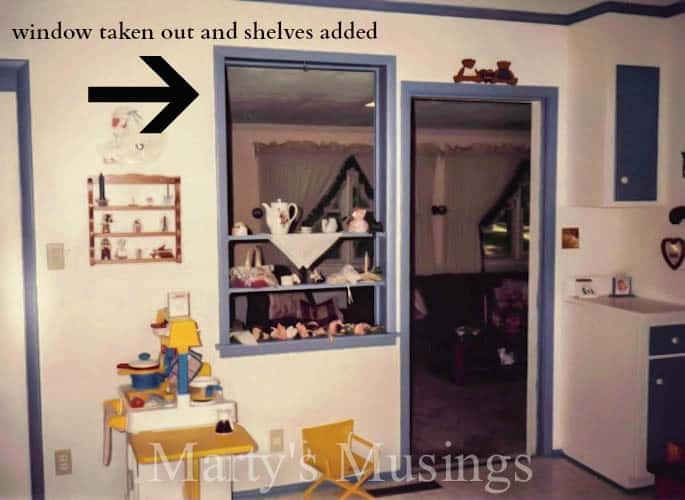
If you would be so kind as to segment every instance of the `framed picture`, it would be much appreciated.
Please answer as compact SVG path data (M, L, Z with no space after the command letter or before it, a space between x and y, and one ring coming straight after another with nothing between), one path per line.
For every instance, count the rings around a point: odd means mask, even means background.
M185 291L181 292L168 292L168 308L169 318L186 317L190 317L190 299L189 292Z
M632 278L628 276L622 275L617 275L612 278L612 296L616 297L625 296L632 296Z

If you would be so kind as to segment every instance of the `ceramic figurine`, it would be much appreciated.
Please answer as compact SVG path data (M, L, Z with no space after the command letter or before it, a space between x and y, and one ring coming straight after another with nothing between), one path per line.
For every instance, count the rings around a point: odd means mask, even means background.
M338 225L337 221L335 217L328 217L321 220L321 224L322 232L327 233L335 233L338 229Z
M494 72L494 83L505 83L511 85L517 85L518 80L510 69L511 62L509 61L499 60L501 61L497 61L497 68Z
M262 203L266 217L266 222L269 229L272 234L287 234L293 221L294 221L298 214L298 207L294 203L284 202L280 199L276 199L278 200L270 203L271 204Z
M103 238L100 243L101 251L101 260L111 260L111 244L109 239L107 238Z
M474 82L480 82L481 80L476 69L474 68L476 61L475 59L468 58L462 60L462 66L456 75L453 76L454 83L457 83L465 81Z
M242 222L238 221L239 222L235 222L231 230L231 234L234 236L247 236L249 231L248 230L247 226Z
M120 260L124 260L128 258L128 252L126 248L126 240L124 239L121 239L117 240L117 249L115 253L115 258Z
M225 409L219 409L218 412L218 421L215 428L215 432L219 434L224 434L231 433L233 430L230 420L229 415L229 411Z
M142 259L143 255L143 252L141 248L137 248L135 251L136 259Z
M113 224L113 218L111 214L107 213L106 212L103 216L102 227L101 232L104 233L110 233L110 226L112 222Z
M306 338L310 336L310 332L309 331L303 323L299 322L297 322L295 328L297 329L298 335L302 338Z
M154 205L154 197L150 196L149 195L146 199L147 205L151 206Z
M350 221L348 223L348 231L356 233L364 233L368 232L369 228L369 223L365 220L366 214L366 209L360 208L355 208L352 212Z
M136 233L141 233L142 231L142 224L140 220L141 219L135 219L133 223L133 232Z
M165 215L163 215L161 221L161 231L164 232L168 232L168 217Z
M163 204L167 206L173 205L174 203L174 198L170 193L170 187L167 183L166 188L166 192L163 198Z
M97 201L98 206L107 206L108 202L105 196L105 181L104 176L101 172L98 177L99 189L99 197Z

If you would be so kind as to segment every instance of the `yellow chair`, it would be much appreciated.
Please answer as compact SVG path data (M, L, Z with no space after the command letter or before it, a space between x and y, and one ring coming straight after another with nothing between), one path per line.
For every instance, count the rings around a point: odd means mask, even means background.
M352 495L356 495L369 499L375 498L361 488L364 483L376 470L378 462L378 446L353 433L354 420L344 421L316 427L302 429L304 463L315 469L321 475L307 489L304 493L304 498L309 499L313 491L326 480L346 490L341 498L345 499ZM353 446L365 448L366 456L353 452ZM348 481L345 478L354 475L357 479L356 483Z

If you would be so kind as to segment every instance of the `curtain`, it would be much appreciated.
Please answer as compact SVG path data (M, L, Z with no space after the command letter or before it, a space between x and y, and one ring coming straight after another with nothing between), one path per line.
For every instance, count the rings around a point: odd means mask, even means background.
M446 205L448 210L446 215L444 264L442 272L457 273L477 273L482 271L482 258L479 225L481 219L497 200L516 172L516 167L526 155L520 151L492 148L454 148L446 153L445 164Z
M414 184L414 272L418 275L428 275L436 272L436 260L432 208L433 202L434 180L436 168L436 162L439 152L437 148L419 145L415 154Z
M372 185L374 184L373 167L373 148L367 145L342 145L335 143L318 144L311 142L291 142L282 143L255 143L255 150L259 171L260 195L263 202L270 202L278 198L297 204L300 210L300 217L305 216L311 211L328 189L341 169L346 158L353 154ZM263 231L267 231L264 221Z

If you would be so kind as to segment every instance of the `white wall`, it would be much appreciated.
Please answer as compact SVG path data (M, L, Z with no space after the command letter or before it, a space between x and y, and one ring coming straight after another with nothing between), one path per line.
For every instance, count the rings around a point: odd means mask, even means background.
M11 39L11 26L53 24L58 20L69 25L115 25L121 20L136 26L222 26L232 21L274 24L278 19L293 25L329 26L340 20L353 20L362 25L378 21L378 41L286 42L228 42L224 44L397 55L397 80L450 82L462 57L471 56L484 66L506 57L522 84L559 87L558 224L581 226L581 250L557 252L558 292L565 277L579 273L626 270L636 275L636 290L679 299L684 287L655 255L661 230L678 234L662 222L667 209L600 209L567 207L566 187L574 168L567 158L569 149L583 147L583 140L569 128L568 84L569 28L541 25L212 0L195 6L189 18L186 4L165 1L92 3L74 0L58 3L13 1L0 20L0 58L30 58L32 103L43 412L47 498L120 498L124 491L121 435L117 441L111 468L100 466L101 400L114 396L118 382L114 364L157 346L147 327L155 309L163 304L167 289L190 289L194 315L202 327L205 349L229 395L238 399L241 418L263 449L267 447L268 430L283 427L287 440L296 439L302 425L353 416L361 433L384 443L388 452L399 450L399 360L397 347L219 360L212 346L218 340L218 308L216 218L217 210L212 41L160 41L18 42ZM182 176L184 264L89 267L85 179L101 169L108 173L139 171ZM137 57L146 54L163 55L199 91L200 97L169 129L167 150L157 163L141 168L102 167L95 146L107 140L109 116L115 105L86 103L86 88L93 85L160 85L158 79ZM673 67L684 47L682 17L668 21L607 14L616 24L630 23L629 35L639 44L670 28L680 44L668 52ZM44 243L63 241L68 252L64 272L46 271ZM72 448L74 475L55 477L52 454L56 448ZM672 131L682 130L682 99L670 98ZM626 43L625 36L615 37L609 25L604 43L617 47ZM674 163L669 163L670 181L684 192ZM283 484L298 480L291 468L278 480ZM563 431L556 422L554 445L563 445ZM555 401L563 405L563 388L555 381ZM140 105L148 120L160 107ZM557 372L563 361L563 352L555 352ZM556 336L565 335L557 321ZM398 210L407 200L397 199ZM675 145L682 149L682 134ZM400 233L395 244L407 237Z

